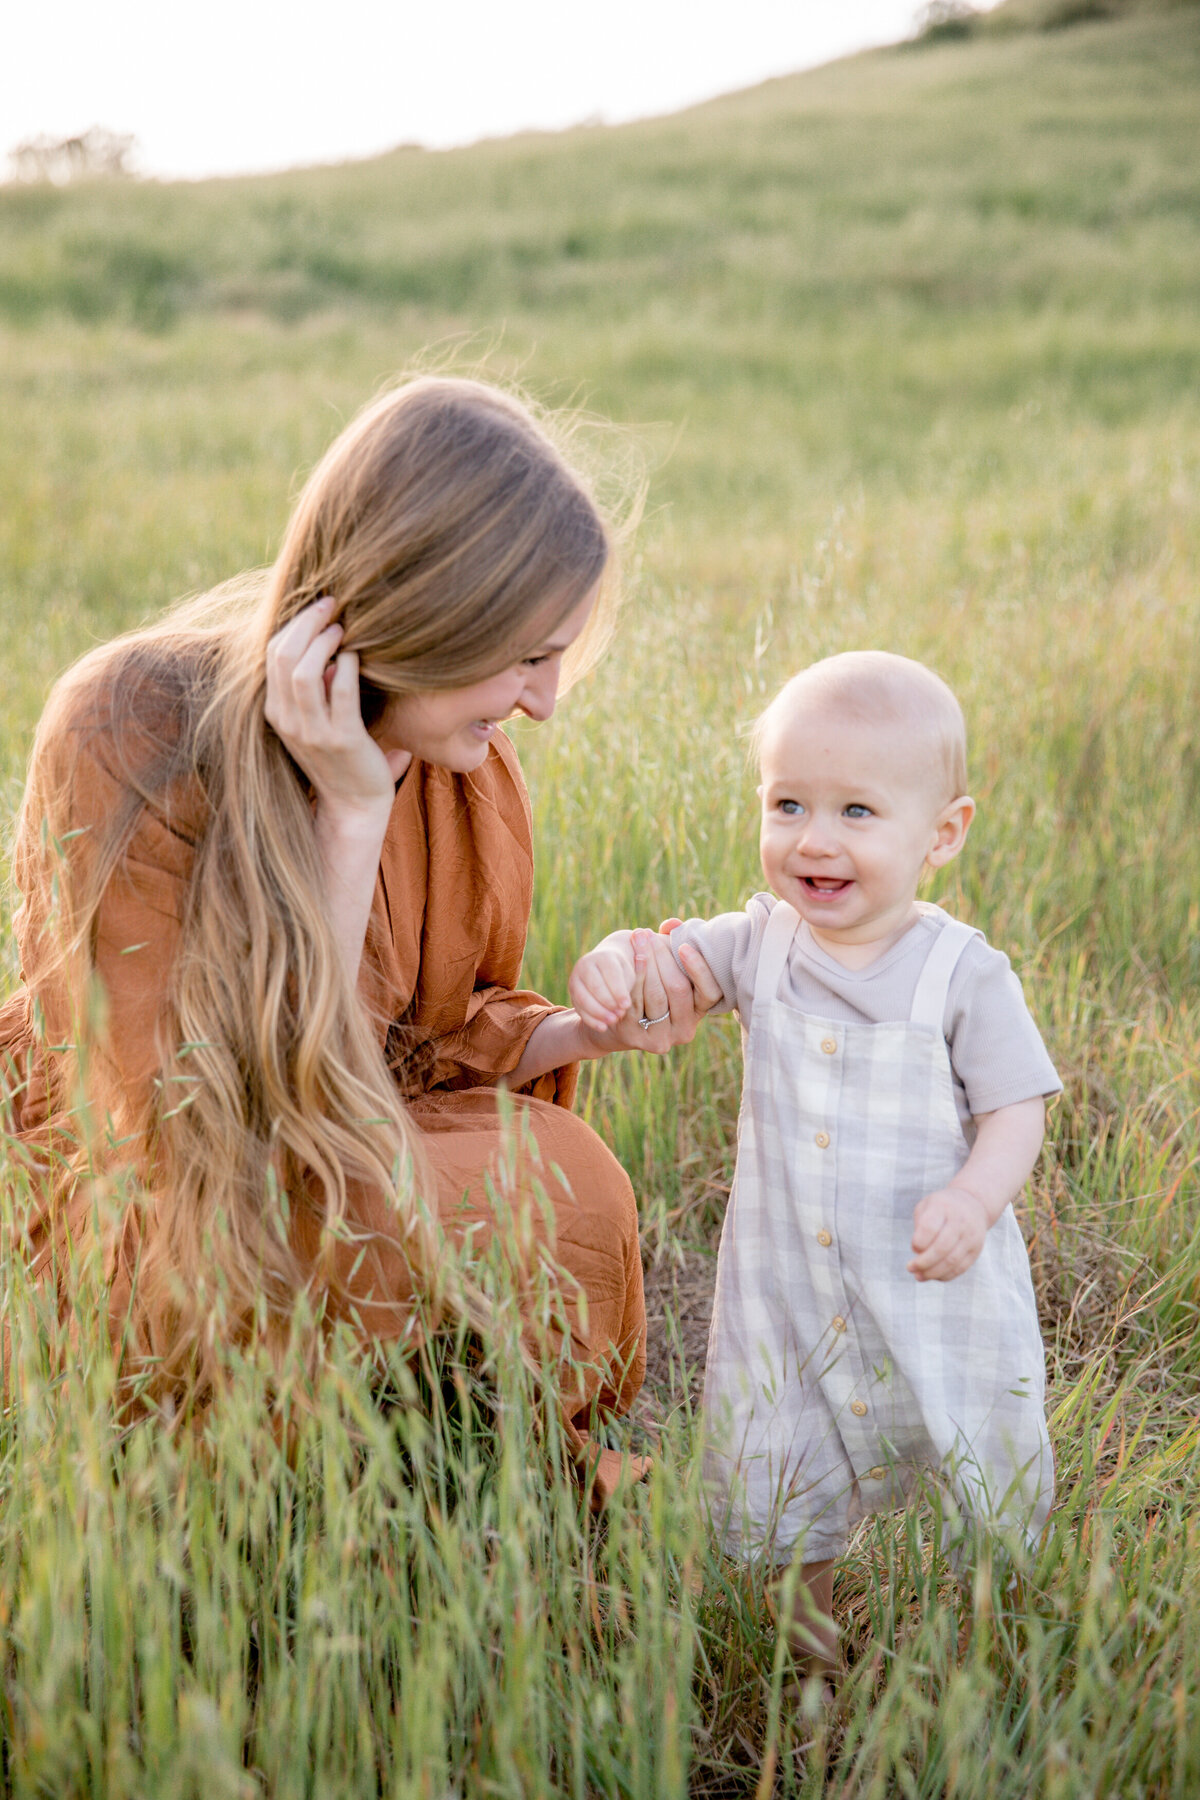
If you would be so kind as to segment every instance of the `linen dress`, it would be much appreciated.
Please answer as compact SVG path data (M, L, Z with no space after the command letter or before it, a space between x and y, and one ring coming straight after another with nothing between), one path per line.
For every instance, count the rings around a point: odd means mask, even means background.
M381 854L358 988L420 1132L436 1188L434 1202L446 1232L482 1247L496 1223L488 1184L498 1184L500 1156L514 1156L503 1134L495 1086L516 1064L538 1023L559 1008L519 986L533 881L531 814L516 751L500 733L479 770L464 775L414 761L398 789ZM537 1183L547 1203L531 1209L531 1230L563 1273L562 1300L580 1373L576 1390L563 1395L564 1412L584 1424L593 1403L606 1410L625 1411L643 1380L645 1320L636 1203L625 1172L597 1136L571 1110L578 1069L567 1065L542 1076L513 1098L524 1162L517 1179ZM136 1114L159 1067L189 871L206 820L198 791L172 794L168 810L142 805L128 850L104 892L93 954L108 1017L91 1061L120 1130L122 1095ZM15 923L25 981L0 1011L0 1100L19 1152L36 1159L62 1103L54 1045L69 1037L76 998L44 973L37 944L53 898L31 876L34 844L20 840L14 869L25 900ZM72 824L85 847L88 829L129 799L130 773L171 726L149 700L128 741L115 740L108 702L110 672L102 651L76 665L51 696L36 752L70 780ZM351 1189L350 1223L378 1235L385 1291L365 1286L352 1243L337 1252L337 1269L366 1335L389 1339L405 1329L414 1299L409 1267L385 1196L361 1183ZM50 1279L65 1243L87 1231L92 1201L81 1192L53 1219L48 1208L31 1221L28 1252L36 1272ZM113 1331L119 1334L142 1233L153 1229L154 1206L131 1212L112 1246L108 1271Z
M1034 1538L1048 1515L1052 1497L1052 1462L1043 1409L1044 1357L1026 1251L1011 1207L993 1225L977 1263L951 1282L918 1283L908 1271L915 1203L954 1178L969 1155L942 1027L951 975L975 932L933 908L922 909L939 924L907 1018L869 1024L797 1011L778 992L800 919L790 906L775 900L761 939L748 1035L735 1181L721 1241L704 1392L708 1436L706 1474L715 1511L733 1552L785 1561L801 1537L805 1561L837 1556L862 1516L899 1505L925 1471L939 1471L963 1516Z

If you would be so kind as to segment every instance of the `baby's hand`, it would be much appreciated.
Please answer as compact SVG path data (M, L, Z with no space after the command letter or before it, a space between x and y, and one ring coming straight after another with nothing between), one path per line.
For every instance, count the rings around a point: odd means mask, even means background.
M584 1024L595 1032L606 1032L626 1016L635 1000L640 1002L641 977L636 969L629 931L621 931L613 934L577 961L568 980L568 991L572 1003Z
M964 1273L978 1258L985 1242L990 1222L985 1203L967 1190L953 1185L925 1196L914 1210L913 1257L906 1266L918 1281L934 1280L949 1281Z

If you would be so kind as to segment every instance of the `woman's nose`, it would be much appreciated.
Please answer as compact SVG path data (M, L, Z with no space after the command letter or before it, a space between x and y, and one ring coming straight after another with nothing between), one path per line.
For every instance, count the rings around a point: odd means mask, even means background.
M519 710L535 721L549 720L555 709L560 669L556 658L532 668L528 673L521 697L517 703Z

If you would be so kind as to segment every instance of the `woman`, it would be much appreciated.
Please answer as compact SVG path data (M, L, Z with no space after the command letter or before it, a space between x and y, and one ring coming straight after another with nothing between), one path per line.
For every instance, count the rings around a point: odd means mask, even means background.
M368 1341L404 1334L420 1307L446 1308L432 1213L450 1237L487 1235L502 1135L497 1087L513 1090L528 1162L516 1186L544 1190L575 1365L562 1398L567 1418L628 1406L642 1381L644 1321L635 1204L622 1169L570 1110L578 1061L627 1047L662 1050L693 1035L697 1002L666 954L647 968L644 1011L602 1034L517 986L531 899L531 817L515 753L499 725L513 713L549 718L563 671L582 665L606 629L613 559L609 533L585 485L522 405L481 383L422 377L382 397L341 435L308 481L261 593L210 598L85 657L55 688L37 735L15 854L24 985L0 1015L15 1134L37 1164L44 1198L29 1226L38 1275L61 1284L68 1257L98 1233L124 1371L161 1405L203 1404L217 1386L223 1346L258 1339L282 1360L302 1294L312 1305L311 1356L329 1319L350 1318ZM100 1208L82 1168L134 1171L138 1191Z

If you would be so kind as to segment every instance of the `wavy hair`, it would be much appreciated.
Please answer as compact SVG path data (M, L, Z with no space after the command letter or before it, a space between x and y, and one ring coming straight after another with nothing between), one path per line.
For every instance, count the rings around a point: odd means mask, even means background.
M395 1222L388 1252L400 1248L434 1314L473 1310L469 1292L450 1292L435 1265L419 1144L371 1020L346 972L326 913L306 782L264 716L266 647L273 633L320 595L334 596L345 648L358 651L367 723L393 693L460 687L512 664L599 584L600 596L569 673L598 652L612 611L614 529L544 419L509 394L476 380L421 375L382 395L337 438L303 487L272 569L201 599L85 658L57 685L40 726L19 825L16 861L25 977L52 1034L76 1046L59 1052L52 1086L63 1122L81 1081L93 1119L107 1120L105 1160L135 1169L141 1198L108 1217L96 1210L107 1266L130 1229L137 1237L137 1272L124 1329L124 1370L167 1408L202 1407L219 1386L224 1346L259 1342L281 1367L303 1294L310 1300L306 1356L318 1356L322 1321L347 1310L353 1300L337 1271L338 1245L355 1236L350 1184L364 1181L388 1194ZM105 897L115 883L136 882L139 832L166 832L187 866L176 944L154 1024L153 1079L130 1092L105 1041L103 1013L82 1058ZM104 772L102 816L82 817L78 771L85 763ZM379 1241L356 1239L374 1306L386 1290ZM79 1151L59 1184L79 1183Z

